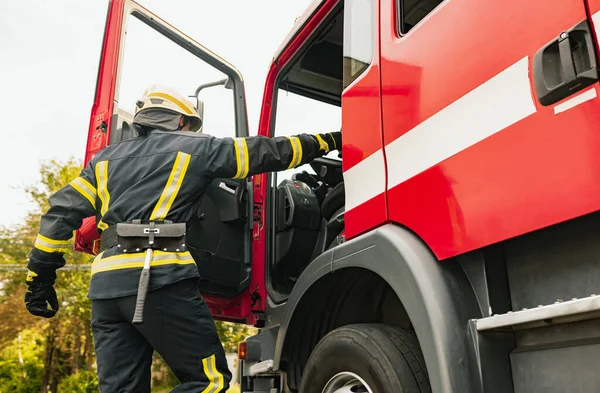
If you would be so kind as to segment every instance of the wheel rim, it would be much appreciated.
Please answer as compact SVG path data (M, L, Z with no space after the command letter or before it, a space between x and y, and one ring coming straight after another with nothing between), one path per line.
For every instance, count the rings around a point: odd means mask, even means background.
M322 393L373 393L372 389L368 385L361 377L351 372L340 372L330 379L322 391Z

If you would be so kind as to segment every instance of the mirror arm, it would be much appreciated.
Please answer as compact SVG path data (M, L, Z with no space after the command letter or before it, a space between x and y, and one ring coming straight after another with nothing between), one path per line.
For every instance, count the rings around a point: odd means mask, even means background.
M197 97L202 89L215 86L221 85L225 85L229 80L229 78L225 78L225 79L200 85L196 90L194 95Z
M199 94L201 90L206 88L215 86L224 85L228 89L232 89L233 85L231 80L229 77L227 78L216 81L203 84L197 87L193 96L189 96L195 98L196 102L196 109L200 112L199 104L200 100L199 99ZM203 113L199 113L203 123L204 121L204 115ZM203 107L201 111L203 112ZM202 130L202 127L199 129Z

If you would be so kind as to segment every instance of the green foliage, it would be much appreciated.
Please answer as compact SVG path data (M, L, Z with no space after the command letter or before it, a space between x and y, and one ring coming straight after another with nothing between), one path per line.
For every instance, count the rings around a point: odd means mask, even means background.
M245 340L249 336L256 334L256 329L250 328L245 325L239 324L235 324L226 322L216 321L216 325L217 331L222 341L224 348L226 352L233 352L237 353L238 343Z
M43 372L43 364L41 359L43 352L43 338L39 333L32 330L24 330L18 337L13 340L0 351L0 393L27 393L39 391Z
M98 379L96 374L90 371L84 370L68 376L62 380L59 386L59 392L80 393L97 393L99 390Z
M34 317L29 314L24 306L23 299L26 288L24 270L15 272L0 272L0 352L0 362L6 362L6 369L9 373L12 358L4 352L23 329L32 329L43 339L35 358L39 367L30 375L38 378L28 378L29 387L23 391L30 392L58 392L61 381L73 374L80 374L70 383L81 384L85 383L86 373L79 371L91 369L95 361L90 325L91 317L91 306L86 294L90 278L90 271L59 271L55 287L62 306L56 317L50 320ZM40 182L25 189L27 196L37 204L35 210L29 213L22 224L9 228L0 228L0 263L26 265L29 252L33 246L39 227L40 215L47 210L49 197L79 175L83 164L71 158L66 163L55 161L43 162L40 168ZM71 246L65 256L68 263L77 264L90 263L91 256L75 252ZM12 374L6 378L16 383L21 380L17 375ZM5 390L9 392L18 391L16 385Z

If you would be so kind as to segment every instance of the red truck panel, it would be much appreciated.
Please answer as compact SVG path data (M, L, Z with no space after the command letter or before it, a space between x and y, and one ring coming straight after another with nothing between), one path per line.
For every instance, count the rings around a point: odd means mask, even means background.
M544 107L538 103L531 77L532 59L537 50L586 18L584 2L580 0L493 0L482 2L466 0L447 0L404 36L396 36L395 0L382 0L381 49L383 124L387 165L389 217L417 233L441 260L450 257L600 209L600 115L596 84L556 104Z

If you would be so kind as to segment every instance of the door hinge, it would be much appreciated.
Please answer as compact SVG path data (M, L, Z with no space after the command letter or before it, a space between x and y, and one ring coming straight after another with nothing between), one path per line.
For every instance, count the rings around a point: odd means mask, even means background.
M254 306L261 298L260 294L259 294L258 290L256 291L255 291L250 294L251 302L251 306Z
M254 221L252 233L252 238L255 240L259 240L260 230L262 226L262 218L261 220L262 212L262 206L260 205L255 205L253 211L253 221Z
M100 130L101 132L106 133L107 131L107 126L108 126L106 122L104 121L102 121L101 124L96 127L96 130Z

